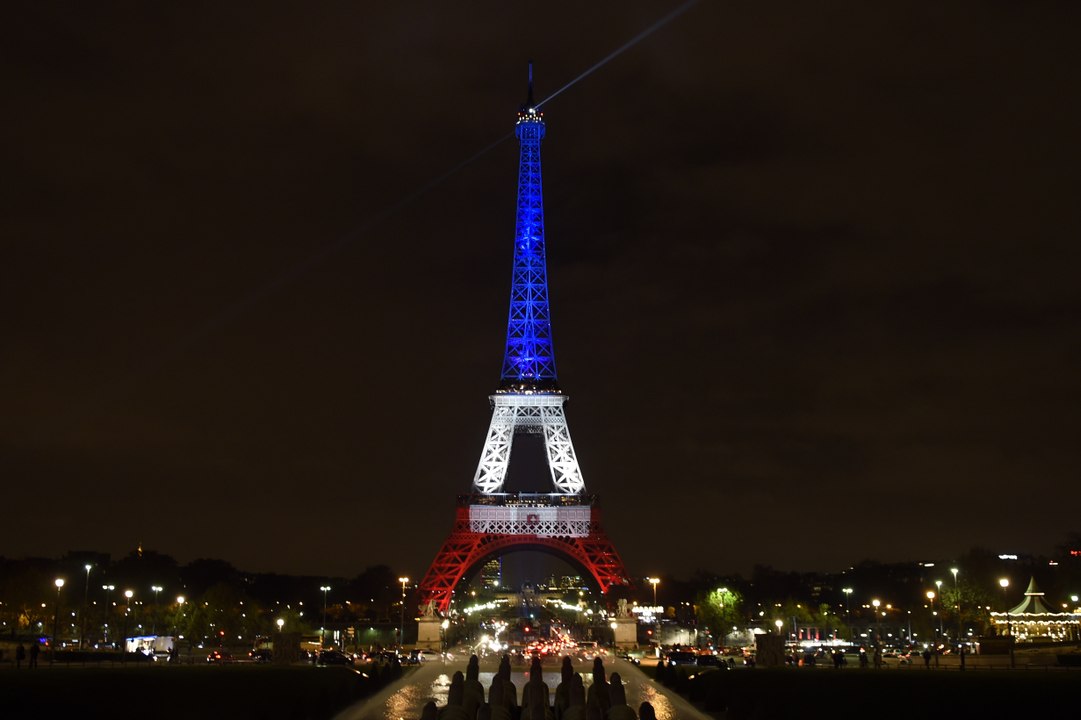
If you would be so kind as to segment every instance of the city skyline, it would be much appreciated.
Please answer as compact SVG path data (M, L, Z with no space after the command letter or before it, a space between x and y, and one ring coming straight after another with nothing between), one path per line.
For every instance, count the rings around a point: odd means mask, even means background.
M799 571L963 553L975 546L1040 555L1076 531L1081 406L1078 259L1076 93L1067 93L1078 8L1061 6L912 8L901 2L750 8L701 1L545 105L544 186L554 343L569 421L587 489L601 497L606 529L632 575L746 572L757 563ZM532 58L539 98L549 96L681 4L553 4L542 13L501 6L465 18L449 7L300 9L267 2L256 15L226 8L20 8L10 129L3 141L14 163L1 234L6 240L0 472L12 507L0 556L51 556L87 546L119 556L140 542L182 558L223 557L251 571L351 576L393 548L419 578L452 524L455 496L469 491L499 379L511 270L517 149L510 136ZM516 443L511 488L546 489L547 481Z

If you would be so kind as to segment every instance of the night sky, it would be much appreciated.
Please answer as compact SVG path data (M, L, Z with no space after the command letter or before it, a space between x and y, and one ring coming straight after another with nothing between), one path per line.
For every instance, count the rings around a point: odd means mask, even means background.
M184 561L217 556L245 570L353 576L375 562L420 578L451 526L455 495L469 491L491 414L487 397L499 384L509 293L518 155L513 137L459 166L511 131L533 58L538 99L546 97L679 5L679 1L595 3L26 3L5 13L0 309L0 465L4 514L0 555L57 557L72 549L125 554L139 543ZM747 573L756 562L788 570L837 571L862 560L950 559L977 545L1001 552L1044 553L1080 526L1081 304L1078 4L1069 2L702 2L543 106L548 129L543 148L548 255L556 356L570 427L588 490L601 495L607 528L632 574Z

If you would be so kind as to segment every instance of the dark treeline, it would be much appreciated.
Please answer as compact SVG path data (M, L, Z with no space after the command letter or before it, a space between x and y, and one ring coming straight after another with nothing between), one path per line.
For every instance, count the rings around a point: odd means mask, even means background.
M5 634L50 627L58 596L54 580L65 579L60 603L65 612L62 624L92 640L110 626L112 637L153 629L207 638L224 633L249 637L274 632L274 622L282 618L293 631L310 632L321 626L325 601L327 626L395 625L402 613L402 587L388 565L371 566L352 578L245 572L220 559L198 559L182 565L168 555L142 548L116 560L96 552L71 552L59 559L34 558L0 559L0 621ZM1081 532L1069 534L1050 556L1023 555L1010 559L980 547L954 559L892 563L864 560L838 573L796 573L758 564L749 577L700 570L687 579L661 575L656 598L671 619L717 627L745 626L778 614L816 622L823 627L857 621L873 597L904 611L927 606L926 591L936 590L936 606L946 621L982 622L988 607L998 610L1021 601L1030 578L1034 578L1053 609L1081 591ZM592 600L610 611L620 597L646 604L653 603L653 587L642 578L632 588L617 588L606 597ZM417 598L412 587L406 599L405 615L412 616ZM1010 578L1009 593L1002 593L998 580Z

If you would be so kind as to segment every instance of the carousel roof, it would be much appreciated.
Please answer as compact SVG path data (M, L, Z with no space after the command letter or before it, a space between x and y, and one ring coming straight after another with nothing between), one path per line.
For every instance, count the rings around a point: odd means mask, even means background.
M1034 577L1030 577L1030 582L1023 601L1008 612L1012 615L1023 614L1052 614L1052 611L1045 604L1042 599L1045 593L1038 590Z

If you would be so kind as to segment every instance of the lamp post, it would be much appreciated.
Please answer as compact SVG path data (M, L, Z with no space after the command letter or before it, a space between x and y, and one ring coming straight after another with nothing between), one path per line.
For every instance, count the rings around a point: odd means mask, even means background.
M324 594L323 618L321 632L321 651L325 646L325 629L327 609L327 595L331 588L328 584L327 586L320 586L320 589Z
M932 617L932 622L933 624L935 614L934 607L934 600L936 595L935 591L928 590L926 593L926 597L928 598L930 604L930 608ZM932 634L933 632L933 625L932 627Z
M850 597L854 589L850 587L846 587L841 590L845 594L846 600L846 621L849 625L850 633L850 639L854 641L854 630L851 625L850 614Z
M182 619L183 611L183 606L186 600L185 596L179 594L176 599L177 606L177 612L174 617L173 628L173 635L178 636L178 621Z
M780 619L775 619L774 623L777 629L777 634L781 636L781 630L783 625L783 621Z
M404 646L404 613L405 603L406 587L409 581L409 578L404 576L397 579L402 585L401 605L400 614L399 643L399 652Z
M961 613L961 598L958 585L958 576L959 568L953 567L949 569L953 576L956 601L956 608L958 624L958 628L957 641L959 644L963 643L963 635Z
M657 586L661 580L655 577L651 577L647 580L652 586L653 592L654 606L658 605L657 604Z
M86 572L86 578L84 590L84 601L82 611L80 617L80 634L79 647L80 651L85 650L86 631L86 627L88 608L88 598L90 573L92 566L90 563L84 565Z
M159 593L164 589L160 586L155 585L150 587L154 594L155 599L154 604L151 635L156 635L156 618L159 608L158 601Z
M105 642L108 642L108 621L110 616L109 607L109 592L115 589L115 585L104 585L103 583L102 588L105 596L103 620L103 635Z
M56 648L58 640L58 625L61 597L61 590L65 583L65 579L58 578L54 581L57 591L56 605L54 615L54 622L50 658L50 665L55 662Z
M875 648L880 645L880 627L879 614L880 600L876 599L872 599L872 605L874 609L875 622L874 641Z
M131 601L134 594L132 590L129 589L124 591L124 595L127 601L125 607L123 628L121 640L124 645L122 649L123 655L121 656L126 658L127 650L126 634L128 625L128 617L130 610Z
M1010 618L1010 611L1007 596L1007 589L1010 583L1009 578L1000 578L999 583L1003 591L1004 607L1007 619L1007 634L1009 637L1010 661L1010 668L1015 667L1014 648L1014 639L1012 635L1012 630Z
M936 580L935 582L937 595L940 599L940 608L938 613L939 627L939 633L940 639L944 634L942 622L941 593L942 580Z

